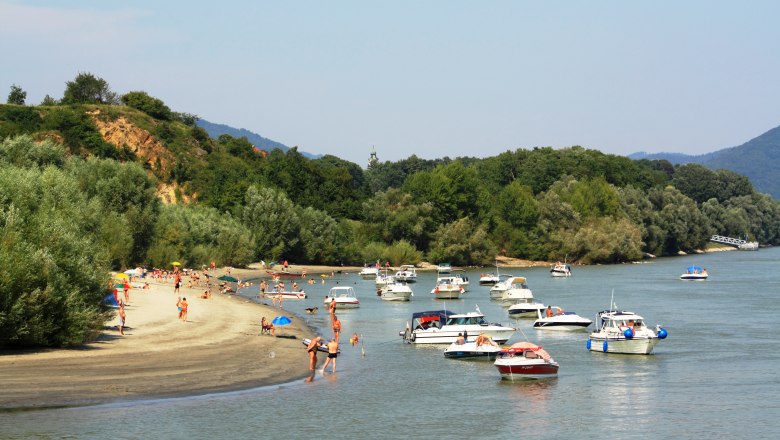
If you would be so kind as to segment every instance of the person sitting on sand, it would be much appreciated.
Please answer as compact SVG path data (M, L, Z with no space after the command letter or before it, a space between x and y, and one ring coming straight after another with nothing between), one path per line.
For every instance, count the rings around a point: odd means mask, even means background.
M273 334L274 326L273 324L267 321L265 317L262 317L261 324L261 334Z
M201 296L202 299L209 299L211 295L209 290L206 290Z

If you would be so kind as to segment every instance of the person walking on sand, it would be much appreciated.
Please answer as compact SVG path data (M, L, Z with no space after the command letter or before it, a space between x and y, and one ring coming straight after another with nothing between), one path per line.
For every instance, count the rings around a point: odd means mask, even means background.
M131 287L128 281L127 280L123 282L123 287L124 303L129 305L129 291Z
M325 368L332 362L332 368L331 372L335 374L336 366L336 361L338 354L338 343L334 337L327 345L328 353L327 359L319 373L324 374Z
M182 303L181 297L178 297L176 305L177 306L178 314L178 319L181 320L182 316L182 312L181 301Z
M126 316L125 314L124 303L120 302L119 311L119 323L118 328L120 335L124 335L123 328L124 330Z
M174 294L178 294L180 291L181 279L182 281L181 274L178 272L176 272L174 279L175 288L174 290Z
M319 345L322 337L318 336L311 340L307 347L307 351L309 355L309 367L310 373L309 377L304 382L311 382L314 378L316 370L317 358L317 353Z

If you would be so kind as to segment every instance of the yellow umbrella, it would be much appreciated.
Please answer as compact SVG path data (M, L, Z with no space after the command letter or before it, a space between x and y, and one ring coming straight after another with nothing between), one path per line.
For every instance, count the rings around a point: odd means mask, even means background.
M119 273L115 275L115 278L120 279L126 279L130 277L126 274L122 273Z
M176 261L175 261L171 263L174 266L180 266L181 264L180 262Z

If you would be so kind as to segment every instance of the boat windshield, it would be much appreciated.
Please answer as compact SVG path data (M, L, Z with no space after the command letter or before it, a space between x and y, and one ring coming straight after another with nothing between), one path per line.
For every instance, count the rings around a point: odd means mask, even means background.
M462 316L460 317L452 317L447 319L447 325L479 325L485 322L481 316Z

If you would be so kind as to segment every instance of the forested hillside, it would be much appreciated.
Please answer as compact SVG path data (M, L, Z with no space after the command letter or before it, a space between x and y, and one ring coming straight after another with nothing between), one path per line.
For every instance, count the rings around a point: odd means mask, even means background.
M293 148L261 154L247 139L223 135L214 140L195 122L197 116L171 111L162 101L139 90L116 96L102 79L80 73L58 101L47 96L42 106L27 105L15 89L13 104L0 105L0 266L1 276L0 345L64 345L84 340L102 322L106 272L138 265L165 267L174 259L194 268L210 262L241 266L254 261L283 259L302 264L361 264L381 260L396 265L429 261L449 261L456 265L491 265L496 255L539 260L563 259L583 263L614 263L640 259L646 254L669 255L703 248L712 233L749 237L763 244L780 243L780 205L770 197L756 193L747 178L727 170L712 171L698 164L675 166L666 161L634 160L579 147L519 149L492 157L425 160L413 156L401 161L380 163L367 170L332 155L310 160Z
M770 194L776 199L780 198L780 175L777 171L780 166L780 126L779 126L739 146L720 150L703 155L693 156L676 153L657 153L653 154L637 153L628 156L634 159L666 160L674 164L682 164L695 163L703 165L713 170L726 169L748 177L751 182L759 192Z

